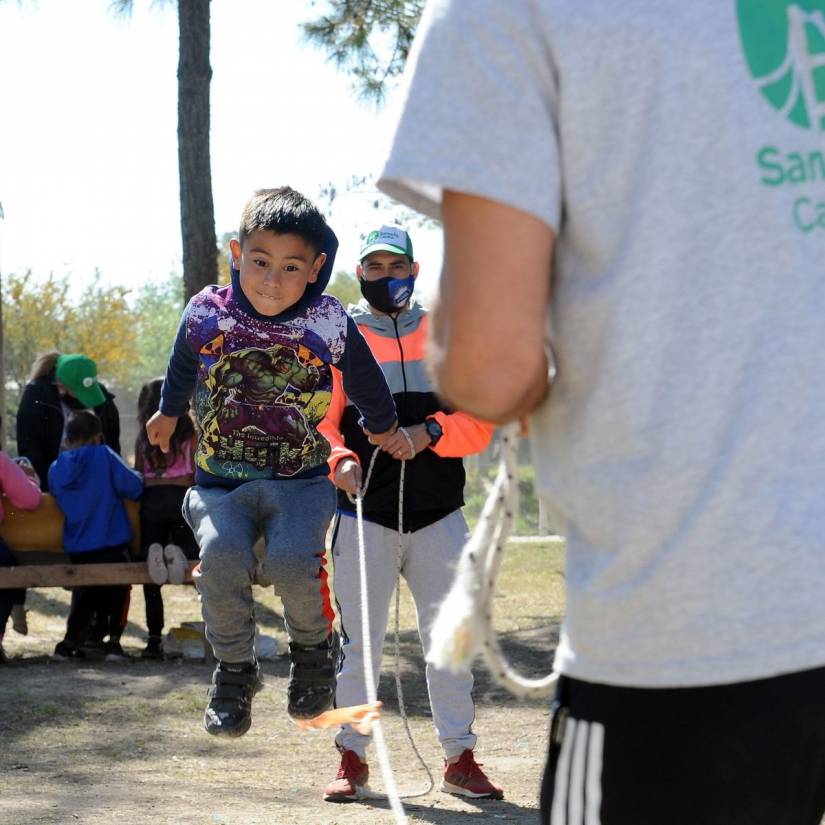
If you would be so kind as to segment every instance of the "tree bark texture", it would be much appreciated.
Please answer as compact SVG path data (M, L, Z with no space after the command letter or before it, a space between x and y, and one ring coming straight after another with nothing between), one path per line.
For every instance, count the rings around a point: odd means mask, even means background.
M178 0L179 36L178 93L178 142L184 297L186 301L208 284L217 283L218 273L210 156L210 85L212 72L210 62L210 0Z

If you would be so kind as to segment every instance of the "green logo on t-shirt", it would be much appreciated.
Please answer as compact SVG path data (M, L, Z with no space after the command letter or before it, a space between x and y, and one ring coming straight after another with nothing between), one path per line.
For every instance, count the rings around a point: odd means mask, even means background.
M825 131L825 0L737 0L737 9L743 46L749 70L762 94L771 105L794 124L803 128Z

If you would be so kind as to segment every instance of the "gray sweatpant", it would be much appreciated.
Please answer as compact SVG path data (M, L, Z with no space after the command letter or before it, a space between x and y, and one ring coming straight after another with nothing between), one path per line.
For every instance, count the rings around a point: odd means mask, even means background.
M316 645L328 637L334 617L323 562L325 535L335 509L336 496L333 485L325 476L306 479L249 481L233 489L197 486L190 488L183 502L183 516L192 529L200 547L200 575L199 588L207 638L217 658L228 662L241 662L253 659L255 627L252 582L259 565L253 547L260 536L264 537L265 553L259 564L261 576L271 582L283 601L285 626L290 640L302 645Z
M419 634L425 654L429 651L432 626L441 603L452 585L454 574L467 534L467 526L461 511L457 510L428 527L403 535L401 572L409 587L415 603ZM335 595L341 612L341 622L347 638L343 646L344 659L336 690L336 706L342 707L366 703L366 689L364 685L362 627L360 605L361 600L356 519L348 516L338 516L333 547ZM476 714L472 696L473 674L455 674L427 663L425 672L428 691L437 736L447 758L460 755L465 748L473 749L477 740L471 729ZM380 670L389 609L398 571L398 532L373 523L364 522L372 661L376 685ZM345 725L336 737L336 744L356 752L363 760L370 739Z

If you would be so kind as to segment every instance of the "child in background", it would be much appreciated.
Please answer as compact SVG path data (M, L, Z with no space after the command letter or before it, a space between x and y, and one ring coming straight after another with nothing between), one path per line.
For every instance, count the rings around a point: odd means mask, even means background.
M12 507L28 510L36 509L41 501L41 493L36 474L31 465L19 465L0 449L0 522L4 516L4 505L7 501ZM13 609L18 606L22 609L25 599L25 589L2 589L0 593L0 665L8 661L3 646L3 640L8 619ZM17 562L6 543L0 537L0 567L15 566Z
M169 362L158 411L147 424L148 439L166 453L179 416L186 415L192 392L200 437L196 457L196 482L184 499L184 514L200 545L199 589L207 637L218 659L203 725L210 735L241 736L251 727L251 699L262 683L254 648L255 625L252 583L258 565L253 545L263 534L266 548L259 570L282 598L291 664L287 711L293 718L313 718L333 705L340 648L324 565L324 537L335 508L335 490L328 478L330 446L317 429L330 407L333 365L341 369L345 389L363 417L374 443L382 443L396 428L396 408L381 370L357 328L336 298L322 293L332 272L337 239L316 207L297 191L287 188L257 191L244 208L239 238L231 240L231 285L205 287L186 306Z
M192 418L187 414L180 416L170 439L168 454L149 444L145 424L159 408L163 378L154 378L143 385L138 400L138 433L135 446L135 467L144 476L144 488L140 512L141 550L154 583L143 586L148 634L146 647L141 655L145 658L163 658L162 633L164 622L164 608L160 585L167 581L176 584L181 583L188 569L188 559L198 559L198 546L191 529L183 519L181 509L186 490L194 483L194 452L198 440Z
M72 412L66 423L66 449L50 467L48 475L49 487L65 517L63 545L73 564L124 562L129 560L128 545L132 537L132 531L122 498L137 500L141 495L143 487L140 475L129 468L115 452L103 443L100 419L90 410ZM55 647L54 656L61 659L81 657L84 631L93 612L105 621L110 637L105 647L106 659L126 658L119 640L122 629L121 615L128 590L125 585L76 588L72 607L69 613L65 638Z

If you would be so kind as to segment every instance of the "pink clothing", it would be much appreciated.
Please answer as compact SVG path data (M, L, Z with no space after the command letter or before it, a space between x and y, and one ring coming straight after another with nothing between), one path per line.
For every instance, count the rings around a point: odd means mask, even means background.
M152 479L168 479L177 478L192 474L194 470L193 448L195 441L189 440L176 455L172 456L171 451L168 457L173 459L165 468L154 468L144 458L143 467L144 478Z
M42 496L40 488L34 480L28 477L22 469L4 452L0 452L0 494L0 522L5 514L3 503L3 498L7 498L9 503L16 508L28 510L37 508L41 501Z

